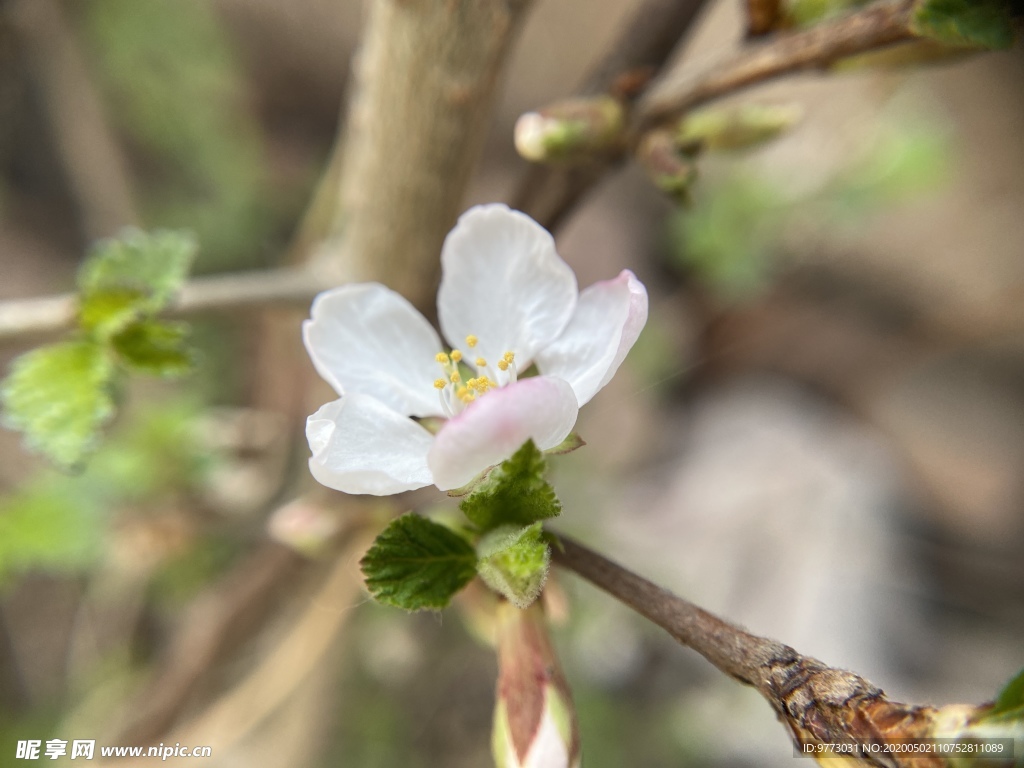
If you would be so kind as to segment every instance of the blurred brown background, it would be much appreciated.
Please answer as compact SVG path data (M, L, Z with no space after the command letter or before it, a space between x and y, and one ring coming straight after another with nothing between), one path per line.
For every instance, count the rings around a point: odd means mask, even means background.
M651 290L652 320L620 375L581 415L579 429L589 446L556 462L555 479L567 510L559 526L701 605L835 665L853 668L898 698L937 703L987 700L1024 664L1024 132L1024 60L1018 47L914 71L871 70L787 79L740 96L739 101L798 103L806 113L799 127L760 150L703 158L692 206L680 212L631 168L609 178L558 233L559 248L585 285L630 266ZM16 433L0 434L0 765L12 764L18 738L96 738L109 744L182 741L214 745L206 765L486 766L495 661L453 612L412 617L367 603L352 578L355 554L303 568L279 553L238 570L264 543L265 521L305 469L300 422L266 404L258 351L269 321L241 314L194 319L204 361L193 379L174 385L139 382L103 451L82 477L61 477L21 450ZM200 273L279 265L335 142L361 9L351 0L5 0L0 12L0 299L67 291L88 243L129 223L191 228L201 239ZM580 713L586 766L783 765L793 757L784 732L763 702L584 584L559 576L570 605L557 637ZM509 138L517 114L570 93L635 4L542 0L534 8L514 56L469 203L503 199L524 169ZM178 626L231 616L234 599L255 616L190 687L172 721L122 741L149 676L165 662ZM739 2L712 2L683 59L700 70L731 51L742 38ZM245 588L278 576L281 585L246 603ZM0 347L5 364L37 339Z

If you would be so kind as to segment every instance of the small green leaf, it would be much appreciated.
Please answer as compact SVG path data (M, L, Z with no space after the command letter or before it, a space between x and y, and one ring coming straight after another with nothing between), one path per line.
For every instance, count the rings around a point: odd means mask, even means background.
M552 487L544 478L546 463L543 453L529 439L513 456L491 471L460 503L460 508L473 523L484 532L503 525L528 526L535 522L557 516L561 511L561 505Z
M96 446L100 429L114 414L113 391L117 373L115 365L101 345L90 341L71 341L37 348L15 359L9 375L0 386L0 399L3 405L5 426L24 432L29 447L45 454L56 463L67 468L77 467Z
M1009 48L1013 42L1013 32L1009 2L1002 0L919 0L911 21L911 29L916 35L933 39L948 45L996 49Z
M540 594L547 576L550 560L550 548L543 539L542 523L538 522L524 528L505 526L492 530L482 538L477 547L478 558L477 569L485 583L521 609L528 607Z
M101 338L107 338L121 331L138 318L149 316L164 308L184 282L196 252L196 242L187 234L170 231L160 231L148 234L136 229L126 229L118 238L100 241L93 248L79 271L80 304L79 319L83 328Z
M193 354L187 343L189 329L187 324L145 320L130 325L112 338L112 345L126 366L154 375L168 377L180 376L190 371L194 363Z
M465 586L476 573L476 555L471 544L448 528L411 512L394 520L378 537L362 560L361 565L367 587L374 598L380 602L407 610L438 609L446 607L452 596Z
M984 715L983 720L1018 718L1024 720L1024 668L1015 677L1006 684L995 701L993 708Z

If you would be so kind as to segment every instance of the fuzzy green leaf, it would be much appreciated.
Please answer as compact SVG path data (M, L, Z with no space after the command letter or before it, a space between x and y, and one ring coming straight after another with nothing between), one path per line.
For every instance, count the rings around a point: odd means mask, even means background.
M394 520L377 538L360 563L367 587L374 598L380 602L410 611L425 609L439 610L447 606L452 596L465 586L476 574L476 555L472 546L463 538L448 528L410 512Z
M117 373L115 365L103 347L92 341L71 341L37 348L15 359L9 375L0 386L0 399L3 405L5 426L24 432L27 445L32 449L42 452L58 465L68 468L77 467L96 446L100 430L114 413L113 391Z
M157 376L170 377L179 376L189 372L194 365L194 356L187 342L189 330L187 324L166 322L151 320L147 320L131 324L112 339L112 344L122 361L127 367Z
M946 45L994 49L1007 49L1013 44L1013 32L1009 2L1001 0L919 0L911 22L911 29L916 35L936 40Z
M538 521L558 516L561 511L561 505L552 487L544 478L546 462L543 454L530 439L513 456L491 471L460 503L460 508L473 523L484 532L503 525L528 526Z
M123 330L137 319L150 316L164 308L186 279L196 252L196 244L193 238L181 232L160 231L149 234L135 229L126 229L118 238L101 241L94 246L79 271L80 306L79 317L82 328L100 338L107 338Z
M526 608L539 596L547 576L550 560L550 548L543 539L542 523L538 522L524 528L513 526L503 526L490 532L483 537L477 547L478 560L477 569L484 582L519 608Z

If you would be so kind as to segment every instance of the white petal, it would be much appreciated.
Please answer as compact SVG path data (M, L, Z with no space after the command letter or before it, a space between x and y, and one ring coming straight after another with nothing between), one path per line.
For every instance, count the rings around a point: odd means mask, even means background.
M438 296L438 310L441 329L453 347L461 348L470 360L482 355L493 366L505 351L515 352L518 370L525 370L540 349L552 341L562 332L572 315L577 297L576 278L570 267L558 256L551 235L526 215L499 204L474 207L466 212L446 238L442 252L443 275ZM471 352L464 347L467 335L477 335L480 345Z
M592 285L581 293L575 312L567 328L555 342L544 349L537 356L537 366L542 373L559 377L570 383L581 407L609 382L644 327L648 313L648 299L646 289L629 270L624 270L617 278Z
M465 485L483 470L508 458L531 437L540 449L552 448L567 437L576 421L578 406L572 390L567 382L553 377L539 376L521 380L505 387L490 391L442 427L428 453L427 461L438 489L447 490Z
M314 300L311 311L312 318L303 324L304 342L317 371L340 395L358 393L372 396L401 414L420 416L442 415L433 381L444 374L434 358L442 349L440 338L426 319L402 296L380 284L368 283L343 286L320 294Z
M569 746L549 713L546 709L540 725L527 755L522 764L523 768L571 768L570 761Z
M313 454L309 461L310 470L316 480L326 486L351 494L389 495L430 485L434 481L425 460L433 438L427 430L372 397L360 394L351 394L326 404L306 420L306 436Z

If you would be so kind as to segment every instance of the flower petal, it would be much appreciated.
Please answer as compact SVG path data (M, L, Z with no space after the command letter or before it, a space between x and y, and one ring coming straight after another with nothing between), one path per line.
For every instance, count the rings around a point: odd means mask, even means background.
M537 366L542 373L559 377L570 383L581 407L609 382L644 327L648 314L648 298L646 290L631 271L625 269L617 278L592 285L581 293L575 312L568 326L558 339L537 355Z
M432 382L443 373L434 358L442 349L440 338L426 319L401 295L377 283L347 285L321 293L314 300L311 311L312 319L303 323L303 338L316 370L341 395L356 393L372 396L402 415L427 416L443 414Z
M438 310L441 329L453 346L462 348L468 335L475 335L479 342L471 357L482 356L493 365L506 351L514 351L518 368L523 371L541 348L555 339L565 327L573 313L578 290L574 272L558 255L551 235L526 215L499 204L475 207L466 212L446 238L442 252L443 275L438 296Z
M316 480L325 486L351 494L389 495L430 485L433 481L425 459L433 438L427 430L372 397L354 393L326 404L306 420L306 435L313 455L309 461L310 470Z
M508 386L490 391L442 427L428 453L427 461L438 489L447 490L465 485L483 470L508 458L531 437L540 449L552 448L566 438L575 423L578 411L575 395L567 382L554 377L539 376L521 380Z

